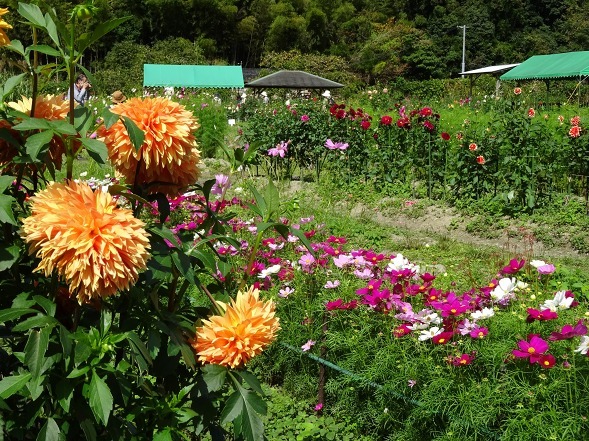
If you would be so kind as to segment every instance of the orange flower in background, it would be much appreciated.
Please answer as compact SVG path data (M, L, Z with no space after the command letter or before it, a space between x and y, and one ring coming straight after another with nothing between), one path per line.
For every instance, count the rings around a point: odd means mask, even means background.
M132 98L112 108L111 112L130 118L145 134L145 140L140 149L136 151L122 122L119 121L109 128L101 126L98 131L98 136L108 147L110 159L117 170L125 179L128 184L135 184L137 175L137 183L141 185L158 184L149 186L149 193L161 192L171 195L176 195L183 189L197 181L199 174L200 153L197 147L194 133L200 126L192 113L179 104L164 97L158 98Z
M63 100L62 96L46 95L41 95L36 98L34 117L52 121L57 120L66 120L69 109L69 102ZM55 135L50 144L49 151L49 156L57 169L61 169L62 157L65 152L65 147L62 139ZM9 102L8 106L23 113L30 114L32 103L32 98L22 96L22 99L16 102ZM16 149L13 154L16 155Z
M569 136L573 137L571 138L576 138L580 136L581 132L581 128L577 125L573 125L570 129L569 132Z
M259 300L259 290L252 287L245 293L238 292L236 299L231 301L229 305L222 302L217 302L225 311L222 316L212 316L207 320L203 320L203 326L197 328L195 338L190 342L199 357L199 361L235 368L247 363L250 359L262 352L275 338L277 332L280 328L278 319L275 315L275 303L270 300L266 302Z
M148 235L144 229L144 223L133 216L131 210L119 208L109 193L98 190L94 191L85 183L70 182L69 184L53 183L32 198L31 215L23 221L21 236L29 245L29 254L34 254L41 259L36 271L41 271L48 277L55 271L68 283L70 292L76 295L80 304L89 302L97 298L110 296L121 290L126 290L137 281L139 272L145 269L149 255L148 250L149 246Z
M1 17L9 12L8 8L0 8L0 46L5 46L10 44L10 40L4 30L7 29L12 29L12 26L9 24L3 19Z

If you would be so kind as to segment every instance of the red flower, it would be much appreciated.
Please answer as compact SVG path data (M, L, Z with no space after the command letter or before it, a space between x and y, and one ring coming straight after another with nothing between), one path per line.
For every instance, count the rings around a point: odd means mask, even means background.
M476 159L477 163L481 165L485 164L486 160L485 159L482 155L478 155Z
M406 117L402 117L397 120L396 125L400 128L410 128L410 122L409 118L405 116Z
M506 266L502 269L502 273L506 275L509 274L514 274L516 273L524 267L526 261L523 259L519 260L515 259L511 259L508 265Z
M463 366L470 365L473 361L475 358L475 353L468 354L466 353L459 356L454 357L450 357L449 360L450 363L455 366Z
M553 355L549 354L542 354L539 359L538 363L542 368L547 369L551 368L555 365L556 361L555 357Z
M450 139L450 135L446 132L442 132L441 134L441 138L445 141L449 141Z
M424 121L423 124L424 128L430 132L430 133L434 131L435 129L434 125L429 121Z
M535 117L535 110L533 108L529 108L528 113L528 117L532 118Z
M469 146L469 150L471 151L475 151L479 148L478 147L476 143L470 143Z
M569 136L573 137L571 138L576 138L580 136L581 130L581 129L578 125L574 125L570 128L569 132Z
M411 333L411 329L410 329L408 324L402 324L392 330L394 337L399 338Z
M522 89L518 87L514 88L514 91L513 91L515 95L520 95L522 93Z
M390 126L392 123L392 117L388 116L389 115L385 115L381 117L380 123L385 126Z
M571 125L576 126L578 126L580 123L580 116L577 115L577 116L572 117L570 120Z
M435 335L432 339L434 344L444 344L449 343L452 338L454 334L454 333L450 331L440 332L442 333Z
M369 129L371 124L370 121L364 120L361 122L361 126L363 130L367 130Z
M423 107L419 112L419 116L422 117L427 117L432 115L432 109L429 107Z

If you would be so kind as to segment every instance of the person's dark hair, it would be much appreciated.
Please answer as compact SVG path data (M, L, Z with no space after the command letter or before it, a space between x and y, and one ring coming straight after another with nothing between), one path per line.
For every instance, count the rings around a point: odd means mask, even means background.
M86 81L87 80L87 76L85 74L81 73L77 75L76 82L82 81Z

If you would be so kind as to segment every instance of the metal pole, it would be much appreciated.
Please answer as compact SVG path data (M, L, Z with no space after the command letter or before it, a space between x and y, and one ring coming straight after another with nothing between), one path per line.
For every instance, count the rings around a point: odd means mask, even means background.
M462 28L463 32L463 36L462 53L462 71L460 72L465 72L465 44L466 30L467 26L465 25L461 25L463 26L457 26L458 28ZM464 75L462 75L462 78L464 78Z

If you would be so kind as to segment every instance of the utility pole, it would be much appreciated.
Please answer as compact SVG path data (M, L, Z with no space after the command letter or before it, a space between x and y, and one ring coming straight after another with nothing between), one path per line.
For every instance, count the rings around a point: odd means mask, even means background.
M465 25L461 25L463 26L457 26L458 28L462 28L463 32L462 52L462 68L461 72L465 72L465 44L466 30L467 26ZM464 78L464 75L462 75L462 78Z

